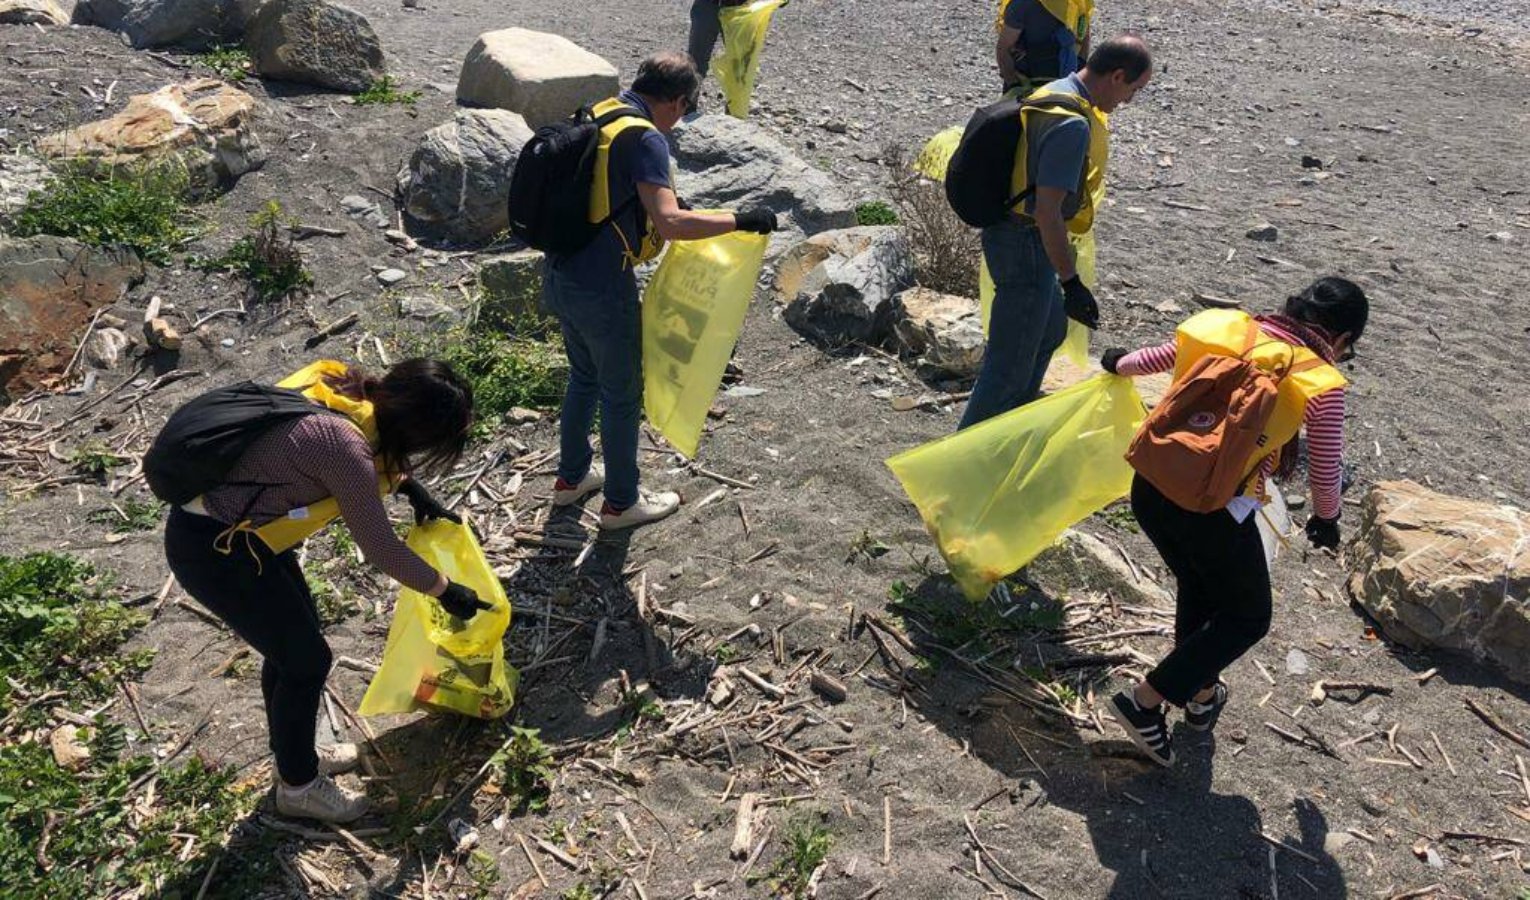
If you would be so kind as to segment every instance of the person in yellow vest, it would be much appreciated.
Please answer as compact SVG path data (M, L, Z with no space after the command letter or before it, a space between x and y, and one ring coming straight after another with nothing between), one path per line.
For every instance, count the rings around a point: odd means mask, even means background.
M657 258L666 241L698 240L742 230L766 234L776 229L776 214L763 206L734 212L698 212L681 205L672 184L668 135L697 100L701 83L695 64L686 53L663 52L644 60L630 89L593 107L597 117L622 109L631 111L603 126L596 159L589 222L606 224L591 244L571 254L549 254L544 271L544 296L547 308L558 318L570 367L569 381L561 413L560 460L553 495L554 506L569 507L603 488L605 498L600 517L601 529L621 529L656 521L673 513L681 503L677 493L640 491L637 457L643 386L639 294L633 267ZM594 463L589 437L598 409L604 467Z
M996 58L1004 92L1022 99L1037 88L1077 72L1089 54L1089 34L1094 15L1095 0L1001 0L995 25L997 33Z
M407 496L418 519L458 518L434 499L414 475L450 469L465 448L473 418L472 388L442 362L415 358L396 365L381 379L332 361L314 365L278 386L300 391L314 405L312 414L294 415L260 429L219 484L189 502L171 509L164 533L168 566L183 589L262 656L261 686L276 771L274 806L280 814L338 823L353 821L368 811L367 798L338 786L331 777L354 768L358 760L355 745L315 746L317 712L332 657L295 547L337 518L342 518L366 560L406 587L434 596L451 615L465 619L486 606L468 587L452 583L400 541L389 520L381 495L395 489Z
M1146 45L1140 38L1126 34L1103 41L1092 52L1084 69L1034 91L1022 108L1025 129L1016 155L1010 194L1023 198L1008 219L982 230L983 256L996 288L990 316L988 348L960 425L964 429L1036 399L1052 353L1063 343L1069 317L1092 329L1098 327L1099 313L1095 299L1078 274L1069 236L1089 233L1095 219L1094 200L1104 185L1108 146L1106 115L1133 99L1152 77L1152 58Z
M1203 732L1212 729L1229 697L1222 672L1263 638L1272 622L1272 594L1267 561L1255 518L1267 479L1279 463L1294 462L1295 437L1305 430L1312 511L1304 531L1315 547L1333 549L1339 544L1346 382L1336 365L1350 357L1368 322L1369 301L1360 287L1342 278L1325 277L1287 300L1281 314L1255 317L1236 310L1208 310L1181 323L1174 341L1128 353L1120 349L1107 350L1100 363L1108 371L1130 377L1172 370L1179 380L1205 355L1248 356L1264 369L1282 373L1276 406L1265 426L1261 448L1245 465L1246 487L1225 508L1209 513L1183 509L1139 474L1131 488L1132 511L1177 581L1174 649L1135 688L1115 694L1110 709L1135 743L1162 765L1174 764L1164 702L1183 708L1188 727Z

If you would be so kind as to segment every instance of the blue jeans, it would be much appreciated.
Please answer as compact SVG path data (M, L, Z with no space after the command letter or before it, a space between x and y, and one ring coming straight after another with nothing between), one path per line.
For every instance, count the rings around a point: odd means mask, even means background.
M690 16L690 29L688 41L688 51L695 63L700 78L704 80L708 72L712 54L721 34L719 4L714 0L693 0Z
M641 310L635 278L626 270L603 291L577 284L549 264L544 270L544 291L548 309L559 318L570 374L560 419L561 435L558 477L574 485L588 473L594 456L589 437L599 408L602 451L606 469L605 500L614 509L623 509L637 503L639 478L637 455L643 388L641 352Z
M1067 322L1060 283L1043 246L1039 230L1011 219L983 230L981 237L985 260L996 287L990 318L988 342L981 369L959 427L964 429L1036 399L1052 355L1066 337Z

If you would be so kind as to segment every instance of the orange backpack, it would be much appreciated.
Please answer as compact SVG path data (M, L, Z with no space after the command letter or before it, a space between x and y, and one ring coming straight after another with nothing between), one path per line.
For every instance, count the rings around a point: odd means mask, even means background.
M1205 513L1225 508L1243 488L1266 442L1266 427L1276 407L1281 381L1291 374L1325 364L1320 358L1293 362L1274 374L1248 358L1256 345L1259 328L1251 326L1243 352L1237 356L1209 353L1195 361L1151 412L1129 446L1126 459L1133 469L1175 504L1186 510Z

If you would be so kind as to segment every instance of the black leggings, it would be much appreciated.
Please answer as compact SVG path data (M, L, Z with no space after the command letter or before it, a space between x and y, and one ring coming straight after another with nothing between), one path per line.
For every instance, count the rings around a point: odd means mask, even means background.
M1269 631L1272 612L1272 596L1267 562L1254 514L1239 524L1226 509L1210 513L1190 512L1174 504L1138 475L1132 483L1131 502L1134 515L1177 580L1175 648L1147 677L1147 683L1172 703L1181 707L1202 689L1213 684L1222 671L1260 641Z
M164 531L168 565L183 589L226 624L264 658L261 680L271 748L280 778L289 785L304 785L317 776L315 730L321 695L332 661L331 651L323 637L313 598L293 550L275 555L254 535L235 534L230 555L214 550L214 540L228 527L217 520L174 508Z

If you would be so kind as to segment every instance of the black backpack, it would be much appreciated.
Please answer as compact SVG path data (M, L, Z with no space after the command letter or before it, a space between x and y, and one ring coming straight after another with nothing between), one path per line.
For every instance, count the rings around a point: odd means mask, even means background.
M148 486L157 498L175 505L184 504L222 483L250 445L274 426L311 413L329 412L298 392L247 381L213 390L189 401L172 414L143 458L143 472Z
M541 127L523 147L512 175L508 201L511 234L531 247L549 253L568 254L586 247L598 234L601 228L624 212L637 198L633 198L599 222L587 221L601 128L622 117L649 118L638 109L622 106L595 117L591 106L585 106L568 119Z
M1005 99L976 111L965 128L960 142L950 159L945 179L945 191L950 206L966 224L979 228L995 225L1004 220L1014 208L1034 192L1034 187L1028 186L1018 194L1010 195L1010 185L1016 154L1019 150L1023 134L1022 107L1037 108L1059 107L1084 115L1088 113L1082 99L1068 95L1054 95L1036 100Z

